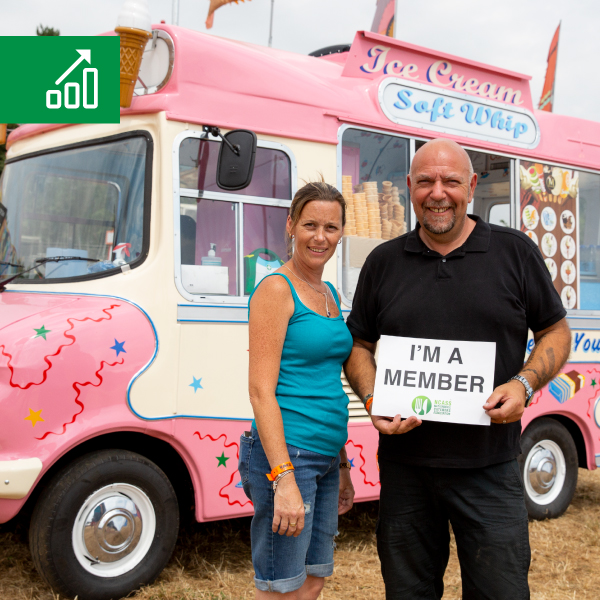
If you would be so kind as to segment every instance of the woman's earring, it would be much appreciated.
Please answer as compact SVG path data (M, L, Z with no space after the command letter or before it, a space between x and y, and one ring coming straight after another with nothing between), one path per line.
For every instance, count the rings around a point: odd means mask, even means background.
M338 245L340 245L342 242L342 238L338 241Z
M295 237L293 234L291 237L292 242L294 240L295 238Z

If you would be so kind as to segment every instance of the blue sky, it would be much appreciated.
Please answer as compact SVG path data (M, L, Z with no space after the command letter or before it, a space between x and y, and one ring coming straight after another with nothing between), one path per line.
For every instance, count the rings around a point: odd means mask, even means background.
M400 4L399 37L405 41L530 75L533 100L537 105L543 84L550 41L558 24L562 20L554 112L600 122L600 85L595 65L600 55L600 0L506 0L496 3L479 0L431 0L424 2L398 0ZM370 29L375 9L375 0L275 0L273 42L274 47L304 54L324 46L352 41L355 30ZM3 0L0 10L0 35L32 35L40 23L60 29L62 35L93 35L114 28L122 0ZM247 0L218 9L211 34L267 46L271 0ZM209 0L180 0L180 25L199 31L206 31L204 26ZM148 0L153 22L171 22L172 0Z

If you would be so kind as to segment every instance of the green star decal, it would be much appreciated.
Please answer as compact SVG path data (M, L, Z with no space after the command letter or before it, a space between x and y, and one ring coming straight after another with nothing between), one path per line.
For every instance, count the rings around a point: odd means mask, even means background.
M591 384L592 387L594 388L597 384L596 380L594 379L592 379Z
M226 467L227 467L226 462L231 457L227 457L223 454L225 453L223 451L222 454L219 458L218 456L214 458L217 458L218 462L217 468L222 465Z
M43 324L42 327L38 329L34 328L34 332L35 330L37 335L36 335L34 339L38 337L43 337L44 340L46 340L46 334L51 332L45 328Z

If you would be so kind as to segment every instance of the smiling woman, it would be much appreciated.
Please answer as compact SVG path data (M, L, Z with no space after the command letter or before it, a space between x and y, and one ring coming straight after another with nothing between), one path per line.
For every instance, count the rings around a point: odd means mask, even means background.
M352 339L344 321L335 287L321 279L325 264L333 256L342 237L345 220L345 200L337 189L323 182L308 183L297 192L291 205L286 226L289 244L293 249L292 259L257 285L249 302L250 364L249 393L255 417L251 430L241 437L239 467L243 486L255 509L252 525L252 554L258 600L265 600L277 593L296 598L296 589L308 600L318 598L326 577L333 573L333 539L337 530L337 516L351 509L354 495L345 448L347 438L348 400L340 380L340 371L352 348Z

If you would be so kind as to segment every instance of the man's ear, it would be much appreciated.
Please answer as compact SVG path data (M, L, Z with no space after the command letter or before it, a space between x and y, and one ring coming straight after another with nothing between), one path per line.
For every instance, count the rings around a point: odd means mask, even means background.
M472 201L474 197L474 193L477 183L478 176L477 173L473 173L471 180L469 184L469 193L470 197L469 199L469 203L472 202Z

